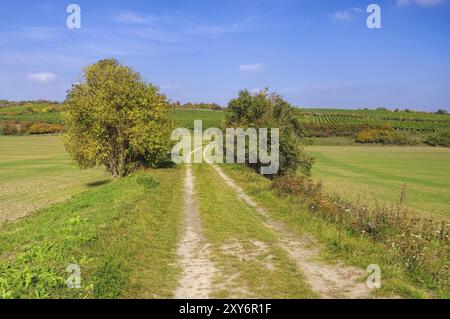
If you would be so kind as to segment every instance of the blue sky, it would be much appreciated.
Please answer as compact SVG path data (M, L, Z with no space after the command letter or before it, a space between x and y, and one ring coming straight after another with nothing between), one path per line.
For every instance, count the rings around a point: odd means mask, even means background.
M326 0L186 0L182 1L124 0L98 0L46 1L2 0L0 4L0 99L20 100L40 98L62 100L71 84L79 80L84 66L103 58L115 57L140 72L146 80L157 85L172 100L199 102L216 102L224 105L243 88L254 90L267 87L284 95L289 102L302 107L334 107L347 108L370 107L409 108L421 110L450 109L450 0L382 0L378 1ZM380 4L382 11L382 29L372 30L366 27L366 8L371 3ZM66 26L66 8L71 2L81 6L82 29L69 30Z

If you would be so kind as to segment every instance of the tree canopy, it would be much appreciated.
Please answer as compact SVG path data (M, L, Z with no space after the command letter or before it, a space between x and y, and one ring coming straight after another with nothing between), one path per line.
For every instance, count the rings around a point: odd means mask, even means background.
M110 174L115 178L126 176L142 165L154 166L166 158L172 145L170 138L173 126L168 114L168 103L166 97L160 93L157 88L143 80L139 73L113 59L105 59L85 68L82 81L72 86L68 93L66 102L67 108L64 114L65 125L68 131L63 137L65 147L81 168L86 168L103 165Z
M312 164L312 158L307 155L302 146L303 143L304 133L301 123L294 113L294 108L279 95L275 93L269 93L267 89L257 93L253 94L246 90L239 92L238 98L231 100L226 111L226 123L227 127L254 128L279 128L280 132L279 167L278 175L282 175L294 171L299 171L309 176ZM250 164L248 165L258 171L261 169L261 163L255 165Z

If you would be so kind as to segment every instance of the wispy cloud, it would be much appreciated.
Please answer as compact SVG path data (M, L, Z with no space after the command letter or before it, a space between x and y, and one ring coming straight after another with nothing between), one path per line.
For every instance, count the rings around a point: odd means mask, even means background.
M45 83L47 83L56 80L57 76L56 74L49 72L45 72L41 73L37 73L29 74L28 77L29 80L34 82Z
M406 6L412 5L414 4L419 6L430 7L438 6L442 4L447 2L447 0L396 0L396 4L401 7Z
M352 8L344 10L339 10L333 14L333 17L338 20L343 21L352 21L355 15L363 12L364 11L360 8L355 7L353 8Z
M239 66L240 71L245 72L258 72L266 70L264 64L260 63L255 63L257 64L243 64Z
M121 23L126 24L148 25L152 24L156 22L169 22L173 19L167 16L161 16L153 14L141 14L131 11L124 11L114 16L114 20Z

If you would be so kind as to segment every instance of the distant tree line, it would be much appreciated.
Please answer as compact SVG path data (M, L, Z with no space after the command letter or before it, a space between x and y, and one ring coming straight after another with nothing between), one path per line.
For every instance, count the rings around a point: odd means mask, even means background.
M64 132L65 128L61 124L57 124L36 122L28 122L6 121L0 121L0 135L25 135L29 134L33 135L46 134L55 134Z
M53 104L57 105L62 103L61 102L46 100L32 100L16 101L0 100L0 108L10 107L21 106L36 104Z
M215 103L194 103L188 102L190 103L180 104L182 103L178 101L176 102L169 103L171 108L190 109L209 110L222 110L223 108L219 105Z

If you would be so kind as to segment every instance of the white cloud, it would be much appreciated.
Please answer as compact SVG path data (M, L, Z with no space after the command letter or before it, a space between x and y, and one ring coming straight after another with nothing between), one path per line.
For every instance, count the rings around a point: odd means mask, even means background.
M113 18L115 20L121 23L128 24L133 24L148 25L160 19L156 16L152 15L142 15L132 12L123 12Z
M414 4L421 6L426 6L431 7L440 5L448 1L446 0L396 0L396 4L401 7L404 6L408 6Z
M42 73L36 73L30 74L28 75L28 79L31 81L42 83L47 83L53 81L57 78L57 75L53 73L48 72L44 72Z
M257 72L262 71L265 69L264 64L260 63L255 63L257 64L246 64L240 65L239 69L244 72Z
M333 17L338 20L343 21L351 21L356 13L357 14L364 12L363 11L361 8L354 7L354 8L347 9L345 10L340 10L334 13Z
M347 11L337 11L334 15L335 18L339 20L348 21L352 20L352 15Z

